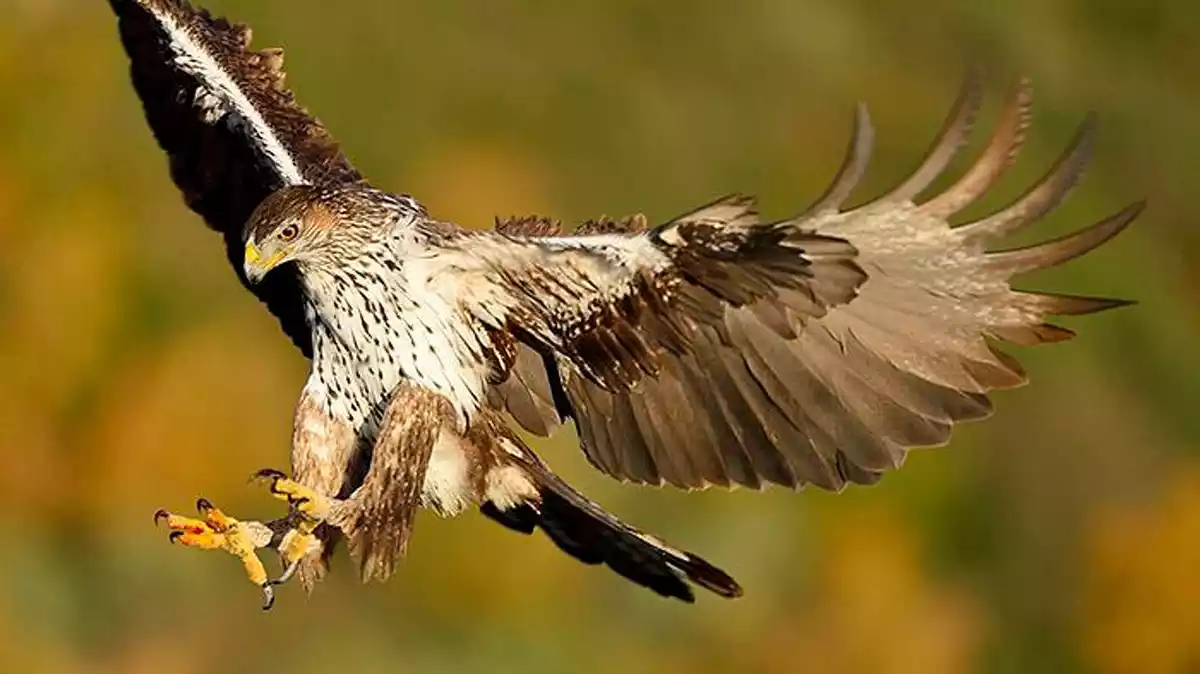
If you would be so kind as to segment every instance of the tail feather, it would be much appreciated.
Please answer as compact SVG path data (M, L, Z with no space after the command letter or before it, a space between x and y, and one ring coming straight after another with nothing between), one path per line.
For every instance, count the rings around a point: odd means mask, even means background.
M661 595L692 603L695 599L691 586L695 585L727 598L737 598L744 592L736 581L723 571L698 556L675 548L622 522L539 466L535 472L541 496L537 502L529 501L504 510L489 501L480 508L488 517L517 532L530 534L537 528L542 529L556 546L579 561L591 565L605 565L623 577Z

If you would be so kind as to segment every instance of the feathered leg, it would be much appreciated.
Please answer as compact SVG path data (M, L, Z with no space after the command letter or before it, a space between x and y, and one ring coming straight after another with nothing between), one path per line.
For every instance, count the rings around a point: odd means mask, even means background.
M393 393L372 451L369 468L362 484L346 500L333 502L328 519L329 524L341 530L348 539L351 553L359 561L361 578L365 581L386 579L404 554L411 535L432 453L440 435L454 424L454 413L448 401L440 395L404 381Z
M312 488L313 477L290 479L281 471L270 469L261 470L255 476L268 482L271 493L289 504L291 526L278 540L278 549L285 571L273 584L286 583L297 571L307 589L323 574L330 538L344 536L349 540L351 554L358 559L363 580L381 580L390 575L397 561L402 558L410 537L430 456L436 441L443 428L454 421L452 409L442 396L404 382L393 392L369 459L369 467L361 482L347 498L335 498L324 495L333 491Z

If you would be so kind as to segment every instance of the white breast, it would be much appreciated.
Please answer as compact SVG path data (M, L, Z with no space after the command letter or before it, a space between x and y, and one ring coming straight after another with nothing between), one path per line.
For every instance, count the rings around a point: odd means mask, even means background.
M361 266L337 270L337 277L311 274L306 278L314 333L314 371L330 393L331 412L363 429L361 435L372 434L390 393L403 378L447 397L456 411L461 431L485 400L488 373L483 344L487 338L481 326L443 295L430 291L428 280L412 265L385 267L366 255Z
M401 375L443 395L454 405L459 417L460 430L465 430L466 424L483 403L486 392L487 364L483 357L482 336L475 322L441 296L427 293L415 295L400 314L393 343Z

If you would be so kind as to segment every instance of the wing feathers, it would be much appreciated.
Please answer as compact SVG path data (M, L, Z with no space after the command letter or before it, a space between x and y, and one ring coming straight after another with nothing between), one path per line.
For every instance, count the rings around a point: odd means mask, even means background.
M243 274L243 227L254 209L273 191L290 184L356 182L362 180L322 125L297 104L285 86L281 50L251 51L249 29L214 17L182 0L110 0L130 63L131 78L154 136L169 159L170 171L188 206L224 237L227 255L242 283L264 301L298 347L307 354L312 350L297 278L287 270L280 270L253 287Z
M680 359L681 382L687 395L681 403L693 407L697 412L697 424L692 427L689 442L698 444L704 453L715 455L722 469L717 478L709 477L708 484L728 485L735 484L757 489L762 487L762 479L756 471L746 448L736 420L728 410L729 405L722 400L708 375L708 368L694 355L690 354ZM645 395L651 395L652 391L648 390ZM700 487L703 483L690 486Z
M1080 127L1067 150L1043 179L1013 204L996 214L977 222L960 227L956 231L966 241L979 240L988 241L1012 234L1022 227L1039 219L1059 205L1081 178L1091 157L1095 132L1095 117L1090 115Z
M505 219L495 218L494 230L508 236L521 236L534 237L557 236L562 233L561 221L539 216L511 216Z
M757 224L758 220L755 198L742 195L732 194L700 207L692 211L672 219L669 224L661 229L668 231L674 225L685 223L714 224L731 228L738 229Z
M797 483L796 476L787 460L780 452L772 440L809 444L807 440L796 437L775 416L771 416L771 404L761 393L741 359L736 354L724 352L711 342L704 354L708 357L701 362L713 386L712 393L724 407L725 416L739 441L755 474L775 484L793 485Z
M1139 203L1079 233L1024 248L988 253L986 245L1049 213L1079 180L1091 151L1093 123L1085 123L1071 146L1044 179L1009 207L977 222L953 229L946 220L986 192L1017 155L1029 123L1031 85L1022 78L1009 94L992 139L976 161L949 189L919 204L914 201L946 169L965 142L982 100L977 77L964 87L936 142L914 174L888 195L848 212L839 209L864 170L872 136L865 109L860 108L848 154L832 184L805 214L784 222L759 223L752 199L737 196L718 200L655 228L631 227L617 239L564 238L564 246L604 253L629 276L615 286L594 282L587 287L625 288L618 302L595 296L576 304L603 307L576 315L568 344L542 343L562 356L557 361L569 403L559 412L576 420L585 453L600 470L624 480L691 488L736 485L758 488L767 483L839 489L849 482L869 484L903 463L907 448L945 445L955 424L991 415L988 391L1022 385L1027 377L1017 360L997 349L992 340L1036 344L1069 339L1074 333L1046 322L1050 316L1091 313L1124 304L1121 300L1017 291L1010 286L1012 276L1063 263L1089 251L1123 230L1141 211ZM567 278L572 269L542 260ZM566 278L564 288L584 285ZM645 256L647 241L656 253Z
M831 411L819 407L811 397L820 390L813 386L815 378L802 361L794 358L787 351L785 342L755 332L752 321L743 319L736 322L736 328L732 329L734 344L746 367L765 396L772 417L780 417L768 431L778 444L777 449L785 454L798 480L791 483L774 482L794 487L804 483L814 483L832 490L841 486L835 466L835 456L839 445L832 439L830 426L818 422L814 417Z
M1131 304L1130 300L1050 293L1031 293L1023 292L1017 294L1017 300L1027 304L1029 310L1048 315L1068 316L1083 315L1094 313Z
M558 428L560 417L555 401L548 372L542 356L526 345L518 344L516 357L505 378L493 386L489 393L492 405L509 411L521 426L538 435L547 436Z
M1021 78L1009 94L996 131L984 152L970 169L950 189L920 206L922 213L939 218L945 218L954 214L984 194L1016 158L1023 143L1031 119L1032 87L1029 79Z
M701 407L691 404L701 392L689 390L686 386L682 369L685 365L675 358L667 358L664 364L665 375L657 380L658 387L647 386L642 394L645 399L662 401L667 422L671 425L674 441L668 448L684 446L691 448L686 454L693 466L697 479L689 484L713 484L728 485L727 462L721 451L717 437Z
M866 171L873 148L874 140L874 131L866 106L860 102L856 107L854 124L850 144L842 164L825 193L806 211L804 215L819 214L838 211L857 185Z
M1144 210L1145 202L1137 202L1108 218L1084 230L1044 243L1024 248L987 254L985 266L988 270L1009 275L1017 275L1058 265L1083 255L1106 242L1124 230Z
M972 71L964 82L957 99L944 125L922 163L903 183L878 201L886 203L912 201L944 172L959 151L966 143L982 103L983 89L979 71Z

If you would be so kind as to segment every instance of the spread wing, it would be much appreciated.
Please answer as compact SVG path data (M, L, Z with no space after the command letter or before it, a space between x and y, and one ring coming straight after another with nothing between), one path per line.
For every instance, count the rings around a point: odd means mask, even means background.
M574 419L587 457L605 474L628 481L686 487L775 484L839 489L849 482L870 483L902 463L908 448L945 444L953 424L990 415L989 390L1020 385L1027 380L1017 361L995 348L997 341L1026 345L1065 340L1074 334L1047 321L1053 315L1085 314L1125 304L1117 300L1017 291L1008 284L1013 276L1059 264L1087 252L1121 231L1140 211L1138 204L1073 235L1031 247L991 252L991 244L1051 211L1076 183L1088 158L1092 128L1090 121L1046 178L1009 207L976 222L952 228L946 220L986 191L1015 156L1027 127L1030 91L1025 81L1013 91L993 140L975 164L948 190L922 202L916 199L947 166L966 139L982 97L974 80L964 90L932 149L916 172L894 191L864 206L843 211L840 206L864 171L873 138L866 112L860 108L848 158L827 192L805 214L782 222L760 224L749 200L729 198L642 232L644 219L589 224L584 231L609 233L558 237L556 223L536 218L497 223L500 234L465 245L486 262L472 279L465 305L481 322L517 338L490 398L532 432L548 434L561 419Z
M171 175L189 206L224 237L228 257L243 284L263 300L298 347L308 355L312 352L295 273L272 274L256 287L247 284L242 268L243 226L255 207L272 192L286 185L349 182L361 180L322 125L298 106L285 84L280 50L250 50L251 30L196 9L184 0L109 0L118 20L120 38L130 59L132 80L158 144L168 154Z

